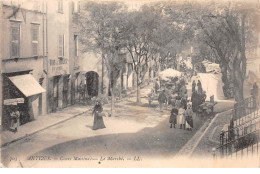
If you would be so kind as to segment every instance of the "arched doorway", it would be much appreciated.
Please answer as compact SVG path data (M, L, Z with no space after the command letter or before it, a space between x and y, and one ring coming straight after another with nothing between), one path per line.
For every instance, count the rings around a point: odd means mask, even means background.
M98 73L97 73L93 71L88 71L90 72L87 72L85 76L86 76L87 92L90 97L98 96L99 82L99 77Z

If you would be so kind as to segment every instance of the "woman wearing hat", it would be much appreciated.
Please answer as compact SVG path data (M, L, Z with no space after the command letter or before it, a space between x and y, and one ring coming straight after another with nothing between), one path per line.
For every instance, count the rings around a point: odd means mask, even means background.
M102 129L102 128L106 128L106 126L104 124L103 118L104 114L101 112L103 112L103 108L101 103L100 101L96 101L96 103L93 110L92 114L94 117L93 130Z

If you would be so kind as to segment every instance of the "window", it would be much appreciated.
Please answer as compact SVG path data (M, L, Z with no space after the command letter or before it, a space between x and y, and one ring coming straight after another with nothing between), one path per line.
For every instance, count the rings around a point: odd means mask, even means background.
M74 56L78 56L78 35L74 35Z
M39 26L37 25L32 25L31 33L32 41L32 55L34 56L38 56L39 50L38 52L39 44Z
M80 5L79 1L73 1L72 4L72 13L79 13L80 11Z
M63 1L59 1L58 4L58 12L63 13Z
M20 25L18 24L12 24L11 27L11 57L14 58L20 57Z
M72 13L75 13L75 2L73 0L72 5Z
M58 57L64 57L64 35L59 35L59 43L58 48L59 46L58 51Z

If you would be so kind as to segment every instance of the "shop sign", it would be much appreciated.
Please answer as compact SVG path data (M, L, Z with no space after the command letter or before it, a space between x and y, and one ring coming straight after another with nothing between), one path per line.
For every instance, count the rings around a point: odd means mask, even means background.
M50 70L51 75L59 75L64 74L65 71L67 74L68 70L68 59L62 58L64 59L54 60L56 59L51 59L49 60Z
M8 99L4 100L4 105L17 105L19 103L24 103L24 98L17 98L13 99Z

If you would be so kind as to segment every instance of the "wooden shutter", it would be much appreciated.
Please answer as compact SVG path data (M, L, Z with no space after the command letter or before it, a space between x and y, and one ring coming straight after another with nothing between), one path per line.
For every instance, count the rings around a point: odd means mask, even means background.
M11 26L11 57L19 57L20 55L20 26Z

